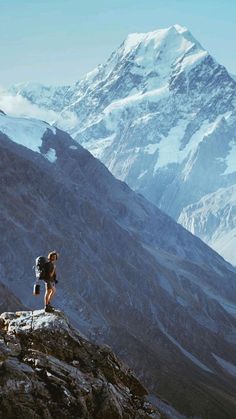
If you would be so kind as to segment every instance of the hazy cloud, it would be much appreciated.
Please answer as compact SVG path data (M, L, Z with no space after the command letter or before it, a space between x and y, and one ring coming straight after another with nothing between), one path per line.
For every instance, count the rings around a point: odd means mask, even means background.
M2 88L0 86L0 109L4 111L7 115L11 116L20 117L30 117L38 119L43 120L51 124L58 119L59 114L57 112L43 108L38 107L38 106L33 104L25 98L19 95L14 96Z

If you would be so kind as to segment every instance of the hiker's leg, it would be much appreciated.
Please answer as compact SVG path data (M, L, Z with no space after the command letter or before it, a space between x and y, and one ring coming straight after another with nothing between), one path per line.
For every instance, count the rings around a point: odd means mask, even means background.
M51 298L52 300L53 292L51 288L50 290L49 299L48 300L48 304L52 303L51 302Z
M44 298L44 304L45 306L49 304L50 298L51 290L46 288Z
M47 280L46 282L45 280L45 292L44 301L45 307L49 305L51 297L52 289L52 282Z
M56 292L56 289L54 285L53 288L49 291L51 291L49 299L49 303L50 303L54 296Z

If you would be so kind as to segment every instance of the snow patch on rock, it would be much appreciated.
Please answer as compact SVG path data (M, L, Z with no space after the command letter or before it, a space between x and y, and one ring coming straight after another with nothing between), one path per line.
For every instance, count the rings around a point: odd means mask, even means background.
M45 122L40 121L35 119L19 118L15 118L0 114L0 131L4 134L8 136L11 140L33 151L40 153L40 148L42 145L42 139L47 130L49 130L55 135L57 130Z

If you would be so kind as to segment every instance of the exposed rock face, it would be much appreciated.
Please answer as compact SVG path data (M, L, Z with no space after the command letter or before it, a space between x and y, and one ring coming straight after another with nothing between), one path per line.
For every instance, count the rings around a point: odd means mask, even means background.
M0 380L1 389L0 394L0 415L5 418L44 419L56 418L111 419L146 419L150 418L157 419L161 417L157 410L151 406L144 397L148 393L129 369L116 357L108 346L100 347L92 344L81 336L79 332L72 328L62 313L57 311L56 314L46 314L42 311L27 312L3 313L0 317L0 367L1 371Z

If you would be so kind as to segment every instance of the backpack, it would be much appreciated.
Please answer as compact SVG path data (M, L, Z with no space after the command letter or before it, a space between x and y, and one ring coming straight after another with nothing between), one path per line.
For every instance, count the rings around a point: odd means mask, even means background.
M47 280L51 278L50 275L50 273L52 270L51 262L45 257L44 256L40 256L36 258L35 263L35 271L36 279L45 280Z

